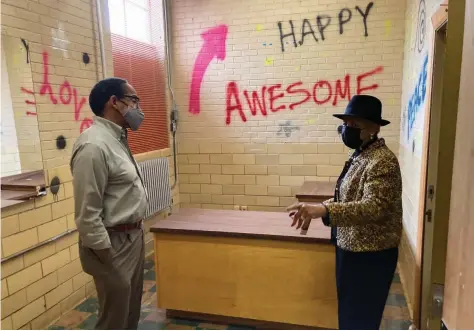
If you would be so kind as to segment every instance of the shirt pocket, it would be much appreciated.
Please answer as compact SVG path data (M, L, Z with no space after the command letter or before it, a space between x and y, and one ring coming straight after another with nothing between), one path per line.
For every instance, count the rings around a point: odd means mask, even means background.
M128 185L132 186L135 185L136 181L140 179L136 169L134 165L131 160L123 158L119 158L115 163L112 173L109 179L110 184L123 185Z

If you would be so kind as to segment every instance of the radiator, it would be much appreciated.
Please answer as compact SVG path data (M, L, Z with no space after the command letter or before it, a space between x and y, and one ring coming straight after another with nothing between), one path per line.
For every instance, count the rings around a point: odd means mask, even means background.
M148 197L148 207L145 215L145 219L149 218L167 208L171 205L171 194L169 178L169 163L168 158L160 158L144 161L139 163L143 178L144 185L147 191Z

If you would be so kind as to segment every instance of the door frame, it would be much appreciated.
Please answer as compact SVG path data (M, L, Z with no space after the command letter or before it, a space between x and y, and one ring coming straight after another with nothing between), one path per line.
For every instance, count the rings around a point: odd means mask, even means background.
M474 178L470 173L474 163L474 154L466 152L474 150L474 133L471 128L474 115L472 108L474 101L474 95L471 88L474 84L474 41L474 2L466 0L464 11L465 16L463 54L457 119L456 142L454 161L450 221L448 247L443 315L442 319L446 328L451 330L460 329L474 329L474 312L472 308L474 303L474 266L472 262L474 258L474 209L472 204L466 203L474 201Z
M440 150L439 161L439 172L445 174L444 178L437 175L435 193L437 198L439 193L449 201L451 190L451 176L446 176L452 173L452 163L454 156L454 146L457 112L457 104L459 92L459 78L462 56L462 47L464 27L464 17L460 18L453 16L448 32L449 43L446 44L446 52L444 64L443 86L441 106L437 109L440 113L440 121L442 127L440 131L440 137L444 147ZM443 2L432 16L430 28L433 36L431 44L431 53L428 70L430 82L427 86L427 93L430 97L425 108L425 129L423 135L418 212L418 230L416 251L415 288L413 307L413 318L415 326L421 329L426 328L425 321L427 316L422 316L423 308L431 301L423 302L422 292L423 284L423 267L425 223L426 194L430 139L430 121L432 114L432 95L433 71L436 33L448 20L448 0ZM449 220L449 207L446 214L443 207L443 213L434 214L433 223L435 227L433 233L434 247L444 260L444 266L447 247L447 232ZM443 261L436 267L439 271ZM456 9L452 14L459 14ZM452 4L453 8L458 4ZM449 167L449 160L452 162Z
M439 24L434 25L433 38L434 50L432 54L433 61L431 83L430 108L430 117L426 125L428 129L427 162L425 169L426 185L423 189L426 198L423 202L424 210L423 236L421 274L421 292L420 296L421 304L420 310L421 322L420 328L434 329L441 324L441 313L437 317L432 315L433 299L436 284L436 291L438 296L442 296L442 291L444 283L444 277L446 249L441 250L441 254L436 254L437 246L447 246L447 234L440 234L439 230L443 227L442 223L446 223L444 227L447 227L448 219L446 215L449 209L450 201L445 204L446 194L441 193L439 188L451 185L451 175L440 178L442 163L448 162L440 157L441 151L446 142L442 141L444 134L443 130L442 116L446 108L443 109L443 100L445 67L447 44L447 12L440 17Z
M428 124L425 128L423 134L422 146L421 171L419 187L418 220L418 227L416 251L415 290L413 308L413 321L417 328L421 330L421 300L422 278L423 241L424 239L424 221L426 194L428 157L429 141L429 126L431 114L431 98L433 74L434 56L429 56L429 74L430 84L428 84L427 94L430 98L425 109L424 123ZM433 36L430 50L430 54L434 54L435 46L435 40L436 32L448 19L446 9L447 9L449 0L445 0L443 3L431 17L431 31Z

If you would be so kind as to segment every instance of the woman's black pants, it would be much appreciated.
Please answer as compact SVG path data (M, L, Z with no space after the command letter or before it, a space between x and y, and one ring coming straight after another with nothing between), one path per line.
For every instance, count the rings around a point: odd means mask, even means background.
M394 248L375 252L349 252L336 247L336 277L338 300L338 309L339 329L346 330L379 330L385 306L396 267L398 258L398 248Z

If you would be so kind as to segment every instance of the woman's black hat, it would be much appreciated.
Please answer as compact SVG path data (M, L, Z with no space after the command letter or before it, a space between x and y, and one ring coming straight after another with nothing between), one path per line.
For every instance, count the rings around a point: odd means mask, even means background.
M332 115L338 118L343 120L349 118L359 118L367 120L383 126L390 124L389 120L382 119L381 115L382 113L382 105L381 101L377 98L373 96L367 95L356 95L352 97L347 106L344 114L338 114Z

